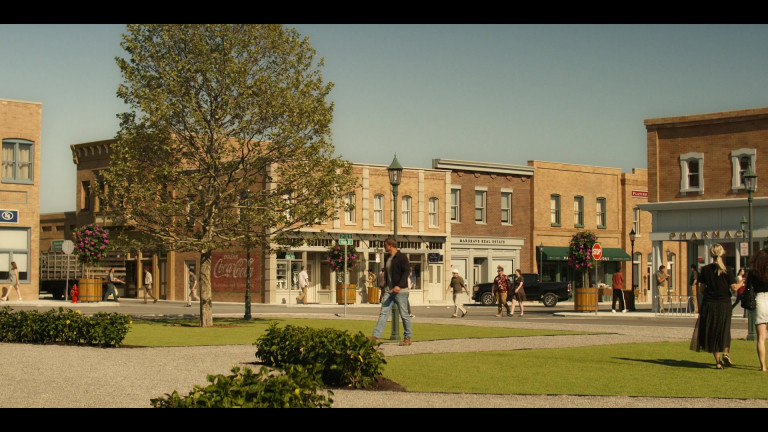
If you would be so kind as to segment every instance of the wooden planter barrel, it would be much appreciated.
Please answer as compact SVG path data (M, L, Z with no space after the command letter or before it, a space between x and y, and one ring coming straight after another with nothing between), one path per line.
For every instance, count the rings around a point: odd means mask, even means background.
M345 296L346 298L346 304L354 304L356 301L356 284L347 284L345 289L343 284L336 284L336 298L337 304L345 304Z
M99 278L82 278L78 280L78 285L79 295L78 302L98 302L102 301L102 289L103 281Z
M376 304L380 303L380 288L376 287L369 287L368 290L368 303L371 304Z
M582 312L594 312L596 309L597 291L597 287L589 287L587 288L576 288L574 296L574 310Z

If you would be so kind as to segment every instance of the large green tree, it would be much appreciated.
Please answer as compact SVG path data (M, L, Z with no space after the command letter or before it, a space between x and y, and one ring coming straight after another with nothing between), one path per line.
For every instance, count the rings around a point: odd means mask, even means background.
M358 186L350 163L335 156L330 138L333 104L326 99L334 84L322 80L323 58L318 59L307 38L279 25L219 24L213 25L128 25L121 44L128 58L116 57L124 81L116 93L131 109L119 115L121 122L109 168L101 173L99 192L104 211L123 225L119 239L144 248L200 252L201 327L212 326L211 289L210 279L212 251L248 245L267 253L276 245L291 244L297 230L337 217L342 195Z

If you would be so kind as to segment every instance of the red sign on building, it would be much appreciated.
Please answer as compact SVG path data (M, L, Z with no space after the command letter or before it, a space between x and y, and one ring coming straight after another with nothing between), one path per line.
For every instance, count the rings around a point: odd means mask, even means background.
M631 196L634 198L648 198L648 191L634 190L631 191Z
M218 292L244 292L246 287L246 253L237 253L215 253L212 254L211 285L213 291ZM250 253L250 290L252 294L260 291L259 278L260 272L258 266L258 255L254 253Z

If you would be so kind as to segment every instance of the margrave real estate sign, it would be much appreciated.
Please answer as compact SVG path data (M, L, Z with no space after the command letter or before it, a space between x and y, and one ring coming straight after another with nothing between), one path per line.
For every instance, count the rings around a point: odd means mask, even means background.
M246 253L212 253L211 286L213 291L218 292L245 292L246 284ZM250 293L256 293L260 292L260 277L258 254L250 253Z

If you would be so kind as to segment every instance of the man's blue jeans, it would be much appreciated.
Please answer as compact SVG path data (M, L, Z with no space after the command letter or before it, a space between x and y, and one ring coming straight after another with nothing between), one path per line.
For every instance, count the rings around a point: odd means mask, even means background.
M390 315L393 302L397 304L400 315L403 323L404 339L411 339L412 334L411 325L408 307L408 291L401 291L397 294L384 292L380 298L381 308L379 318L373 332L373 336L380 339L387 321ZM397 319L395 316L393 320Z

